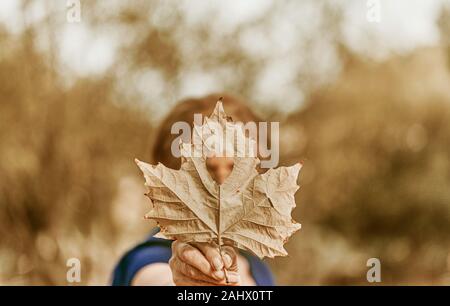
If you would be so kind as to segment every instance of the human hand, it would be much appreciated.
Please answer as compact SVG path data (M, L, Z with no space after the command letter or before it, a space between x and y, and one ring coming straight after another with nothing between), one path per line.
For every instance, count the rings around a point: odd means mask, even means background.
M201 286L230 285L235 286L240 284L240 276L238 270L237 255L234 249L230 246L222 246L220 251L216 245L207 243L186 243L175 241L172 244L172 256L169 261L169 265L172 271L172 275L175 285L182 286Z

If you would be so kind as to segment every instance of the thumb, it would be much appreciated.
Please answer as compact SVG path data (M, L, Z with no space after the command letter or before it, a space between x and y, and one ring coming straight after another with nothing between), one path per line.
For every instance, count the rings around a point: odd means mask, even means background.
M238 270L237 258L237 254L233 247L229 246L222 246L221 249L221 254L224 264L226 270L231 271L237 272Z

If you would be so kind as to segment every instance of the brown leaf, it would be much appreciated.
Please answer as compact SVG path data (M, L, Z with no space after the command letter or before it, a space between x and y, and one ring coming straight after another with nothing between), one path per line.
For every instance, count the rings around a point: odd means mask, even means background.
M155 166L136 160L137 164L144 174L149 197L153 207L146 217L157 221L161 231L156 235L161 238L191 242L205 242L216 243L220 246L226 244L250 251L261 258L288 255L283 245L294 232L301 228L291 217L291 211L296 206L294 196L298 188L296 181L301 167L300 163L290 167L271 169L261 175L255 170L260 161L255 157L234 157L234 167L227 179L220 185L214 181L207 168L205 155L192 154L193 144L182 144L182 165L180 170L174 170L159 164ZM214 122L227 129L233 129L233 123L230 123L223 110L222 103L218 102L212 115L205 122L204 127ZM199 133L198 126L193 133Z

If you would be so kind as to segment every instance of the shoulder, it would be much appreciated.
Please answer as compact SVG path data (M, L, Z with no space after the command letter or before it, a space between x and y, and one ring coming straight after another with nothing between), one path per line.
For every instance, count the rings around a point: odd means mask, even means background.
M150 237L130 250L125 253L119 261L113 272L112 279L112 285L123 286L131 285L133 279L140 270L146 266L156 263L167 263L171 256L171 241L155 238L151 235Z
M132 284L135 277L145 278L155 271L160 271L157 269L167 269L168 265L162 265L156 266L152 264L158 263L167 263L172 255L171 246L172 241L153 237L157 231L153 231L148 238L124 254L114 269L111 282L113 286L128 286ZM270 286L274 285L274 281L273 276L267 264L258 258L245 252L240 252L247 260L249 264L250 272L257 285L264 286ZM151 264L154 268L151 272L147 266Z
M274 286L275 284L274 278L272 273L268 265L263 261L257 257L253 255L251 255L246 252L240 252L248 261L250 266L250 271L255 281L257 286Z
M131 281L131 285L136 286L161 285L174 285L172 277L172 272L168 263L153 263L143 267L137 271Z

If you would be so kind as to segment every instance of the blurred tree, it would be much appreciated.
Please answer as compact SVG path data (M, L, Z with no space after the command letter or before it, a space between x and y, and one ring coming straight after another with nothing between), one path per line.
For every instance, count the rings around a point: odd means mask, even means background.
M442 9L439 17L437 22L440 30L441 40L442 43L445 47L447 51L447 63L449 70L450 68L450 5L445 5Z
M94 255L86 242L94 237L103 237L105 244L114 244L120 230L113 221L112 201L117 191L119 178L134 170L133 157L148 155L152 129L144 113L130 107L120 106L117 102L120 98L113 89L115 84L108 77L97 79L80 79L72 86L66 89L48 64L49 56L36 51L33 41L33 31L29 30L19 37L12 37L2 33L2 53L0 59L0 143L0 202L1 206L0 223L2 270L2 282L19 281L14 276L35 284L50 283L63 283L65 275L65 260L73 256L69 250L78 249L74 254L80 256L85 267L85 280L89 279L93 262L105 260Z
M35 1L21 1L23 30L14 35L0 26L0 236L0 282L10 284L65 284L66 259L77 256L82 262L84 284L105 283L118 256L152 226L140 221L140 209L145 210L141 178L132 161L135 156L145 159L150 150L154 126L180 98L215 91L236 93L253 101L254 109L270 121L282 120L282 162L291 163L306 158L300 181L303 186L298 195L297 217L304 227L288 244L289 257L270 261L280 282L285 284L340 283L365 283L366 260L373 256L381 259L384 284L407 282L446 283L449 253L449 166L450 79L442 47L414 50L410 55L392 56L380 64L349 52L342 38L341 28L346 8L343 1L273 1L251 18L240 21L236 14L231 27L218 6L198 6L203 2L151 1L138 0L131 2L109 1L83 1L82 22L75 31L85 30L91 35L105 35L119 45L111 67L96 75L86 76L75 73L59 58L67 25L60 10L50 1L45 2L50 13L37 21L32 18ZM440 17L441 38L449 59L448 7ZM279 112L294 110L289 105L301 105L304 98L303 108L285 119ZM196 16L197 9L208 18ZM84 63L84 49L78 57Z
M294 239L295 256L300 257L288 261L290 272L300 278L304 275L310 276L302 270L306 265L316 267L313 273L318 282L334 283L365 282L364 273L365 263L360 260L375 257L381 260L385 278L383 283L422 282L445 282L443 275L447 268L448 251L450 246L450 162L450 92L449 88L450 74L443 67L445 57L439 48L420 50L409 56L392 58L381 64L359 59L349 52L342 55L345 65L342 74L335 83L314 93L303 111L290 117L284 125L295 131L302 131L296 136L304 146L297 148L293 147L287 161L294 161L301 155L307 159L302 175L303 187L298 196L300 205L298 220L306 220L303 238L301 232ZM334 267L322 277L318 277L320 266L336 260L341 255L331 252L332 246L310 245L308 235L314 235L313 230L346 242L340 252L349 254L344 265ZM325 260L315 262L315 256L301 255L305 252L329 252ZM355 272L350 272L355 264L360 266L356 270L361 277L355 279ZM294 260L304 261L305 265L293 264ZM281 275L288 280L293 278L280 271Z

